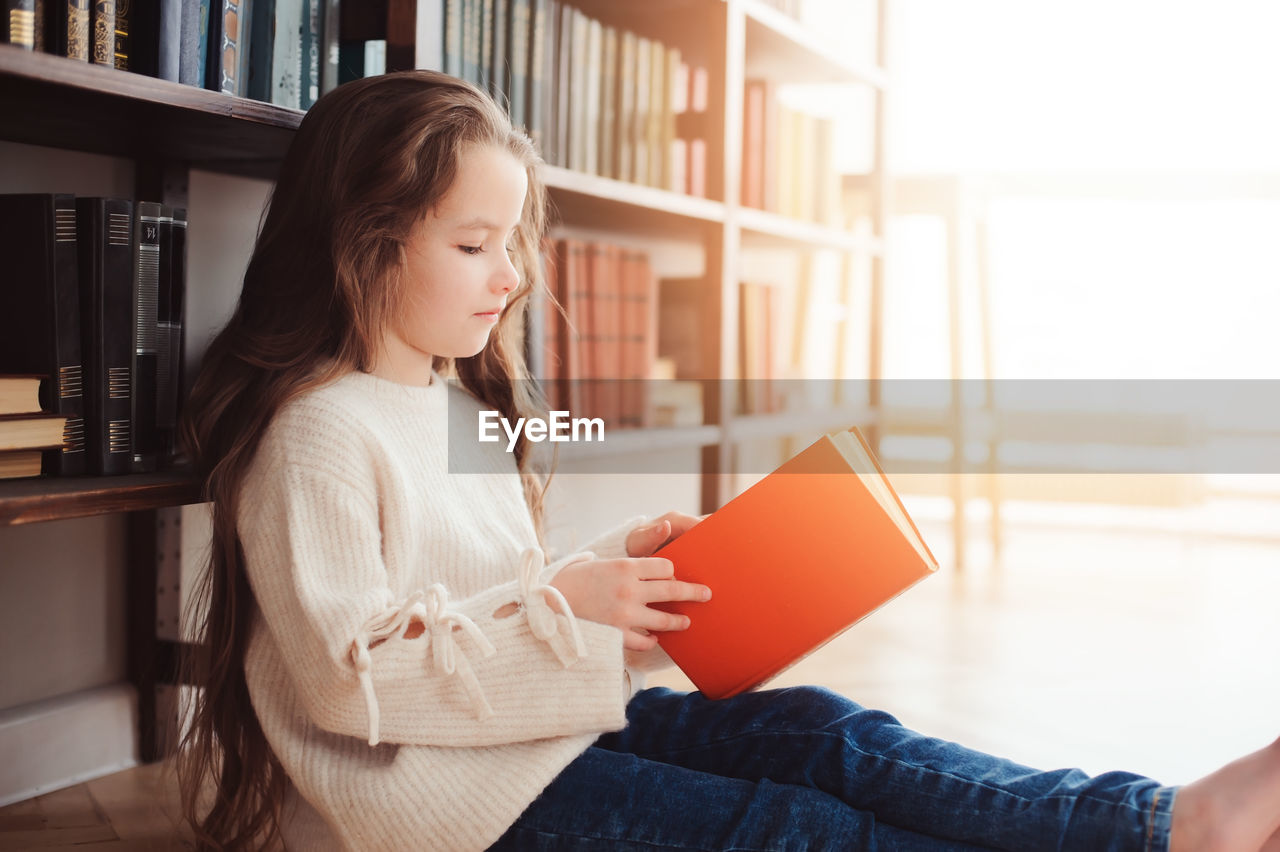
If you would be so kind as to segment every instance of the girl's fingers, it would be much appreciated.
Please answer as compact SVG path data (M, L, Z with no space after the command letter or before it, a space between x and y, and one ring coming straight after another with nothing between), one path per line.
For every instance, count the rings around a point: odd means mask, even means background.
M706 585L675 580L650 580L641 584L641 597L647 603L674 601L684 601L699 602L709 600L711 596L711 591Z
M669 613L646 607L644 613L640 618L635 626L653 632L669 632L687 629L690 624L690 620L687 616Z
M636 576L642 580L665 580L674 577L674 566L670 559L649 557L635 560L636 564Z
M650 650L657 645L657 637L649 634L644 634L638 633L633 630L626 630L624 633L624 649L634 651L646 651Z

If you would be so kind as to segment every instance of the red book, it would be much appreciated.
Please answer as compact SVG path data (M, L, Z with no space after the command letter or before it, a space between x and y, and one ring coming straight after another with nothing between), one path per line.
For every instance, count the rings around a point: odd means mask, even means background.
M714 597L707 603L666 603L660 608L690 616L688 630L658 634L660 645L703 693L712 699L732 696L765 683L934 571L939 567L859 431L853 429L824 436L655 554L673 561L677 578L710 586Z

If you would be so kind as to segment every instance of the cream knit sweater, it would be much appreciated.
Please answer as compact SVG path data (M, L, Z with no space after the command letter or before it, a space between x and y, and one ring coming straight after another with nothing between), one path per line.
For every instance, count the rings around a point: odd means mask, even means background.
M257 606L245 666L251 698L265 735L293 783L285 816L285 842L293 849L332 847L362 850L483 849L495 841L549 782L603 732L623 728L629 690L619 629L573 618L565 601L546 583L559 569L577 559L625 557L625 534L646 521L635 517L576 553L545 566L515 466L501 444L448 447L446 422L473 435L480 403L436 374L428 387L408 387L354 372L289 404L272 420L243 484L238 529ZM426 627L417 638L404 638L405 629L416 620ZM517 614L496 619L495 612L515 601Z

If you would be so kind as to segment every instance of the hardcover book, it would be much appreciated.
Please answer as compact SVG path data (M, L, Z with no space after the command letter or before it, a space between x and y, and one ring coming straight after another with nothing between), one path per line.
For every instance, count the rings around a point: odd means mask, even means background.
M0 414L18 414L40 412L39 390L44 377L36 375L23 375L0 374Z
M81 314L81 340L84 357L87 463L88 472L106 476L129 473L132 459L130 435L132 372L133 277L132 270L133 202L126 199L102 198L80 198L76 201Z
M42 410L67 417L62 450L46 453L45 472L56 475L76 475L85 471L84 411L79 289L77 267L75 198L66 194L0 195L0 251L6 259L9 285L0 288L0 372L26 373L52 377L41 386L40 399Z
M824 436L655 554L673 561L677 579L709 585L714 596L707 603L663 603L662 609L690 616L688 630L659 634L660 645L701 691L710 698L730 697L763 684L938 569L938 565L857 428Z
M132 441L132 469L136 472L151 471L157 468L159 452L157 426L159 352L157 320L161 258L161 221L164 216L163 206L153 202L140 202L135 205L135 220L133 232L133 263L132 408L130 422Z

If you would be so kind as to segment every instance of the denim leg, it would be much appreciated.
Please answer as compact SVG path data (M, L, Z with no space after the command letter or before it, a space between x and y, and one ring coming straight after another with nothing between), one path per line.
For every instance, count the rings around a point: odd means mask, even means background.
M977 852L978 847L928 837L879 823L873 815L855 810L833 796L811 787L729 778L593 747L575 760L536 799L490 850L580 850L638 851L681 850L780 852L787 850L865 850L869 852Z
M1167 849L1175 789L1132 773L1114 772L1092 777L1075 768L1043 772L911 731L885 712L867 710L827 689L799 688L746 694L719 701L663 689L643 690L629 704L627 729L601 737L596 746L705 772L745 779L815 787L845 802L853 809L874 814L877 824L889 824L920 834L1016 852L1039 850L1078 850L1082 852L1161 851Z

